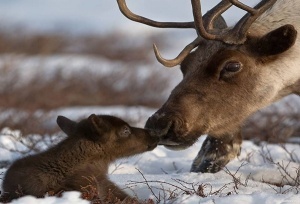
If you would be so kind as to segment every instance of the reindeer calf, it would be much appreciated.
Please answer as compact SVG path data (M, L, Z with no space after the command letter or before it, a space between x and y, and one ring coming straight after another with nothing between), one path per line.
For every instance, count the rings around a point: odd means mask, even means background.
M63 191L77 190L82 192L91 187L96 191L96 197L101 199L106 197L109 190L115 198L122 200L131 198L111 182L107 177L108 168L110 163L116 159L130 156L154 149L159 141L158 135L152 131L131 127L121 119L112 116L104 115L97 115L92 114L87 118L77 123L63 116L58 116L57 123L62 130L68 137L53 147L44 152L35 155L31 155L15 161L7 171L3 181L3 194L2 199L8 201L26 195L32 195L38 197L42 197L48 192L57 193Z

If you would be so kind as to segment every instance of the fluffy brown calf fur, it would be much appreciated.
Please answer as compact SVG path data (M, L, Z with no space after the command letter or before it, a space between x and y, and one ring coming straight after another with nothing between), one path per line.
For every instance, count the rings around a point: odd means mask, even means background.
M83 192L87 189L92 188L96 191L96 198L104 199L110 190L113 196L121 200L130 199L128 195L121 190L108 179L106 174L110 163L116 159L130 156L154 149L159 141L157 134L147 130L132 127L122 120L112 116L91 114L93 115L77 123L63 116L58 116L57 123L62 130L69 136L53 147L44 152L35 155L31 155L15 161L7 171L3 181L3 191L2 200L9 201L15 198L26 195L32 195L38 197L43 197L45 193L50 192L55 194L62 191L67 191L74 190Z

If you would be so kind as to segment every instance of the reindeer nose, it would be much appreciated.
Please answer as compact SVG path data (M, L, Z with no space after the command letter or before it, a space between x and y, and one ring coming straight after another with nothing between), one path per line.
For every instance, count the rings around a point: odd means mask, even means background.
M160 129L157 126L158 121L162 118L163 118L163 114L157 113L153 114L151 117L150 116L146 122L145 127L145 128L150 129Z
M168 126L166 126L162 129L149 129L150 131L150 135L152 136L161 138L168 134L168 132L170 129L172 125L172 121L169 121L167 125Z
M151 129L157 131L155 132L161 131L160 136L167 134L167 133L170 128L172 124L172 122L165 117L167 115L164 113L155 113L149 118L148 119L145 125L146 130L147 129Z

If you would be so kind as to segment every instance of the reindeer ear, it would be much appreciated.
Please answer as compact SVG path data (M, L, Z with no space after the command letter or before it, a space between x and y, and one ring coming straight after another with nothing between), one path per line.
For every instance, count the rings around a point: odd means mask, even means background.
M66 117L62 116L58 116L56 121L61 130L69 136L73 133L74 133L75 129L76 129L77 123L71 120Z
M105 141L106 139L107 133L109 132L110 128L109 124L102 118L97 116L98 115L93 114L88 117L88 120L92 126L93 130L97 133L89 136L89 137L95 141L100 141L98 140Z
M214 22L213 27L219 29L224 29L228 27L226 22L224 18L220 15L221 16L218 16ZM205 16L204 17L205 19Z
M297 32L293 25L288 24L283 26L282 26L270 32L262 37L258 40L253 48L256 53L261 56L268 56L280 54L286 51L292 47L294 45L297 38Z

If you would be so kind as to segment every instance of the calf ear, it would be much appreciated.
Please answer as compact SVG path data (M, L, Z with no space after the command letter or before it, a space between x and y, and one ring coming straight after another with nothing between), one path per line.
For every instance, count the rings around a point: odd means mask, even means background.
M69 136L75 131L77 124L77 123L71 120L66 117L62 116L58 116L56 121L61 130Z
M88 119L92 125L93 129L95 130L97 134L96 135L92 135L89 137L93 137L90 139L93 139L95 141L100 141L98 140L105 141L106 139L107 133L109 132L110 128L108 123L102 118L97 116L98 115L93 114L89 116Z
M294 45L297 38L297 32L293 25L288 24L283 26L282 26L268 33L259 39L258 40L254 45L252 49L260 56L268 56L280 54L286 51L292 47Z

